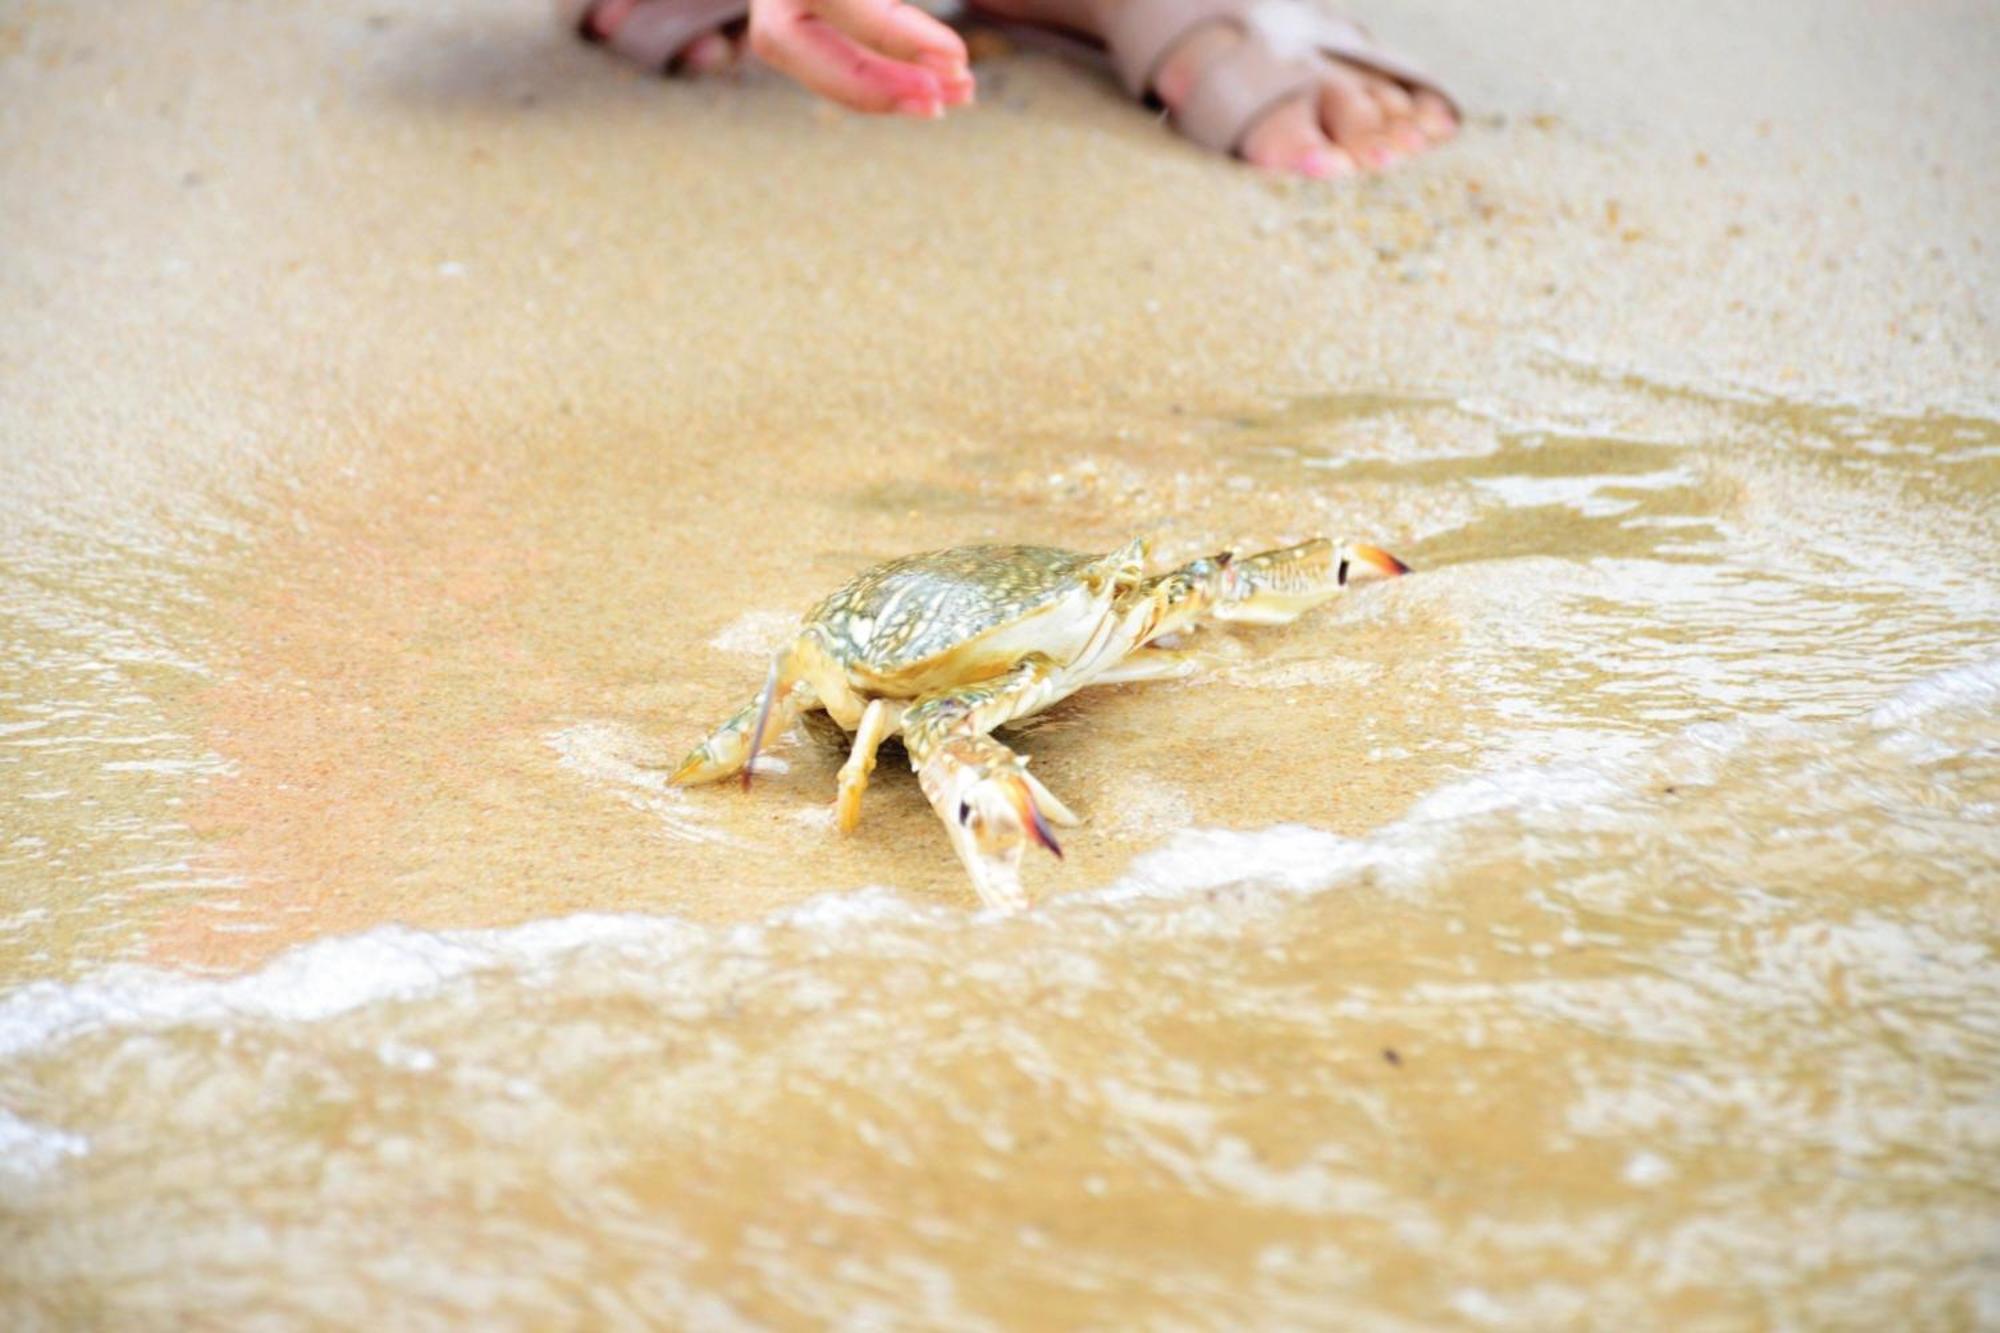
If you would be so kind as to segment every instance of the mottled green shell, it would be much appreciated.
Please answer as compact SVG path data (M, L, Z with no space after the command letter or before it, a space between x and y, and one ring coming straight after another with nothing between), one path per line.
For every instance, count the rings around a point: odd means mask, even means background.
M918 672L995 630L1012 625L1082 590L1082 575L1105 557L1036 546L964 546L896 559L863 572L816 606L806 617L806 625L820 628L833 655L844 664L877 674Z

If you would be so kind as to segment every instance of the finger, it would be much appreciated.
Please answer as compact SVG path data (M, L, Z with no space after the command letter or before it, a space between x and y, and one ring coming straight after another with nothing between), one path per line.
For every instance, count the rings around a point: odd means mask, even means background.
M858 111L933 117L943 114L943 93L937 76L928 70L886 58L868 50L843 33L788 0L785 4L762 5L753 14L750 45L759 58L821 95Z

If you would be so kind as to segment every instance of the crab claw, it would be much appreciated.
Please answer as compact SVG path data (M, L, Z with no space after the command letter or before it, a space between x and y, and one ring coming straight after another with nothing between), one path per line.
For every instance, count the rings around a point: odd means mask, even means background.
M1320 539L1231 561L1227 568L1224 594L1211 613L1217 620L1259 624L1282 624L1337 595L1349 583L1351 570L1356 566L1391 577L1409 572L1409 567L1383 549L1365 543Z
M1346 548L1348 556L1353 560L1367 564L1385 576L1394 577L1409 573L1411 568L1395 556L1378 547L1362 543L1349 543ZM1342 582L1347 581L1343 575Z
M1055 855L1059 860L1063 858L1063 853L1050 825L1037 804L1023 774L1015 781L1007 785L1005 795L1012 807L1015 815L1033 841Z
M993 907L1016 908L1027 905L1020 883L1019 866L1028 845L1039 845L1061 859L1062 852L1050 823L1035 797L1040 784L1027 776L1023 759L990 737L959 737L948 742L919 769L919 782L942 821L983 902ZM1058 804L1057 819L1072 817Z

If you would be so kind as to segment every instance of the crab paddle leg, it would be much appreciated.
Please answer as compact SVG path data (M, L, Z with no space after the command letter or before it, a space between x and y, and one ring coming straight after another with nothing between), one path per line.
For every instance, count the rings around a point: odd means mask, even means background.
M855 733L849 757L840 770L836 810L838 827L842 833L851 833L859 821L861 801L876 762L876 752L882 740L898 726L900 721L899 705L892 705L888 700L877 698L866 705Z

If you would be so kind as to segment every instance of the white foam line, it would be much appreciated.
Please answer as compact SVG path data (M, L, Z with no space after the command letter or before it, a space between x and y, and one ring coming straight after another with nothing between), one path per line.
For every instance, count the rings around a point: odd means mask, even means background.
M112 1026L154 1027L245 1018L312 1023L381 1001L415 998L484 969L506 966L532 974L589 945L610 946L657 967L707 945L754 948L764 930L783 926L830 934L892 922L942 928L977 928L1001 915L914 905L890 888L822 894L753 922L717 930L663 915L582 914L500 929L431 933L395 925L298 946L251 975L208 979L133 965L114 966L79 982L33 982L0 997L0 1060ZM1796 732L1802 723L1750 721L1693 727L1651 749L1643 760L1530 767L1454 782L1428 795L1401 819L1360 840L1293 823L1252 831L1184 829L1158 849L1137 857L1120 879L1097 891L1064 896L1041 910L1049 913L1147 899L1175 899L1233 884L1308 894L1365 877L1372 889L1394 892L1420 888L1465 832L1496 813L1517 812L1533 822L1554 815L1568 828L1588 828L1597 817L1616 819L1619 799L1632 793L1634 772L1660 761L1699 771L1749 741ZM1889 733L1950 707L1991 708L2000 697L2000 658L1917 682L1867 716L1864 724Z
M1913 682L1868 714L1869 725L1884 730L1906 726L1945 708L1975 706L1990 710L2000 707L2000 656Z
M160 1026L253 1017L313 1023L380 1001L418 997L451 981L501 964L538 965L586 945L607 941L646 946L650 956L683 949L707 933L678 919L630 914L580 914L505 929L431 933L392 924L357 935L314 941L281 955L256 973L211 980L137 965L116 965L78 983L33 982L0 998L0 1059L44 1048L108 1026Z

